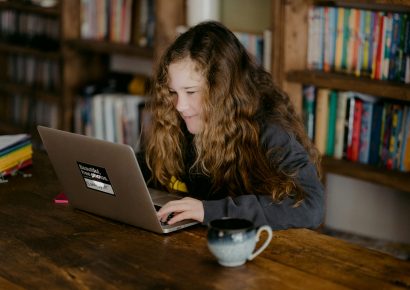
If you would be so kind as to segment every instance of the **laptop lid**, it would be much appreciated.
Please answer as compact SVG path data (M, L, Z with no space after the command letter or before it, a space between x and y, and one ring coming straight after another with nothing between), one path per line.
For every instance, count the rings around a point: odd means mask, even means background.
M51 162L67 196L72 206L79 209L159 233L170 232L198 223L193 221L186 221L172 225L161 225L156 215L154 204L138 164L134 151L129 145L114 143L82 135L59 130L41 126L37 126L40 135Z

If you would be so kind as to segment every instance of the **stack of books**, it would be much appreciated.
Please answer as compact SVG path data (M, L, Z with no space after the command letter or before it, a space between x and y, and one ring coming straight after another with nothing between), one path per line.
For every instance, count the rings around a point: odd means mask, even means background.
M0 176L3 177L10 175L12 175L16 172L32 164L32 153L33 155L31 139L30 135L24 134L17 134L15 135L4 135L0 136Z

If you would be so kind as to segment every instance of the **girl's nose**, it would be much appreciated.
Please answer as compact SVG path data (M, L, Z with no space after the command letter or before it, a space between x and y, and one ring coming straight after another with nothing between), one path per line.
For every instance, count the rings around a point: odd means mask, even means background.
M185 111L188 107L188 104L186 96L182 95L184 94L179 94L177 98L176 107L177 111L181 112Z

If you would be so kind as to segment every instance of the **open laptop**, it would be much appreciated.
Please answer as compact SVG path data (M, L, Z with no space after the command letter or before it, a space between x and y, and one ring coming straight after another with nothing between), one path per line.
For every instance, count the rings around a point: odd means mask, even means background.
M193 220L187 220L171 225L161 223L156 216L156 209L169 201L182 198L182 196L153 189L147 187L133 150L129 145L113 143L82 135L41 126L37 126L41 138L53 166L71 205L76 208L151 231L159 233L167 233L199 223Z

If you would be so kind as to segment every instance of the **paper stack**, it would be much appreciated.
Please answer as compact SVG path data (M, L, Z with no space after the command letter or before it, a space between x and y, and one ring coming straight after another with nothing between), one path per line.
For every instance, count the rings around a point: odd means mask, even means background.
M0 135L0 177L10 175L32 164L32 153L33 155L31 139L30 135L26 134L16 134L14 135Z

